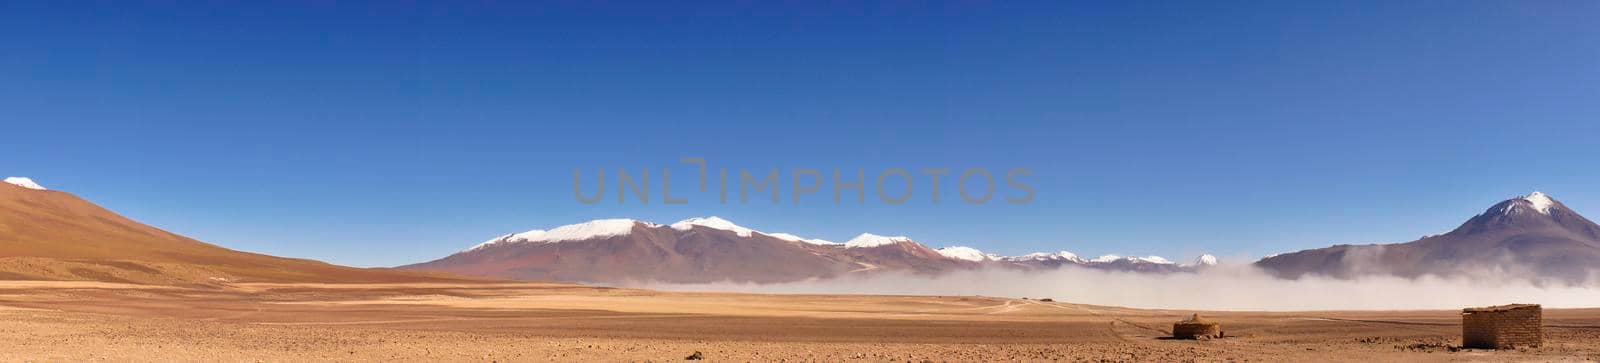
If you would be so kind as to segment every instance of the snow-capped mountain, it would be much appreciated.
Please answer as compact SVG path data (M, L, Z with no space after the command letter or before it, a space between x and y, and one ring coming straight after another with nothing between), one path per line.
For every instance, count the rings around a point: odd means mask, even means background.
M27 177L8 177L4 179L5 183L29 189L38 190L49 190Z
M1294 278L1309 274L1325 275L1345 278L1363 275L1395 275L1407 277L1426 275L1453 275L1501 271L1538 278L1583 281L1589 279L1600 265L1600 227L1545 193L1534 192L1499 202L1449 232L1405 243L1376 245L1342 245L1282 254L1262 259L1255 264L1283 277Z
M1009 257L987 254L973 247L957 246L934 250L908 237L861 233L843 244L784 233L765 233L716 216L691 218L665 225L629 219L604 219L500 236L439 260L402 267L506 278L591 282L661 281L668 282L784 282L862 273L901 272L932 274L987 267L1027 269L1031 270L1070 267L1152 272L1179 272L1187 269L1158 256L1128 257L1109 256L1089 262L1070 252L1040 253Z
M865 271L881 272L892 271L906 271L925 274L937 274L956 270L980 267L978 262L969 260L952 258L907 237L901 236L884 236L867 233L862 233L844 244L840 254L845 258L864 266Z
M647 281L698 283L729 281L766 283L830 277L861 269L862 265L841 256L842 246L790 235L772 236L717 217L700 217L665 225L628 219L605 219L503 236L438 260L400 267L406 269L429 270L480 276L535 280L612 283Z

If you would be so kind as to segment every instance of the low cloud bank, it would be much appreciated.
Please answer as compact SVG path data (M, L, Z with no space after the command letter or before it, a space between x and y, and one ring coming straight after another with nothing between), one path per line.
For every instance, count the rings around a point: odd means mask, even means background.
M778 293L935 295L976 295L1006 297L1050 298L1064 302L1144 308L1255 311L1445 309L1515 303L1537 303L1552 308L1600 307L1600 285L1593 283L1582 284L1544 283L1494 272L1464 277L1425 277L1413 279L1384 276L1371 276L1348 280L1309 276L1296 280L1278 279L1255 267L1223 265L1197 273L1154 274L1074 268L1031 272L1001 269L956 272L936 277L891 273L777 284L720 283L702 284L646 284L638 287L664 290Z

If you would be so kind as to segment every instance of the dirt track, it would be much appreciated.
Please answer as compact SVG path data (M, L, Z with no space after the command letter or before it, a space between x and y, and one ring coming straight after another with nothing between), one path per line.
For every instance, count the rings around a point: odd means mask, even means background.
M1548 310L1546 316L1547 347L1517 351L1452 351L1446 347L1458 343L1459 318L1454 311L1273 313L1206 313L1223 324L1230 338L1208 341L1162 340L1173 321L1190 312L1128 309L989 297L947 297L675 293L548 284L448 285L441 284L337 285L297 284L243 284L221 289L193 289L96 283L0 282L0 339L9 343L0 360L269 361L339 360L344 361L541 361L550 360L679 361L697 350L711 361L992 361L999 360L1134 361L1461 361L1535 361L1600 359L1600 310Z

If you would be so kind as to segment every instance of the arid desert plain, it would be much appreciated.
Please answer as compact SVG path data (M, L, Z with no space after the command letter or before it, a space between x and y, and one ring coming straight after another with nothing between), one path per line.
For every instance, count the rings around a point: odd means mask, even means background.
M562 284L516 283L285 284L251 283L180 287L73 281L0 281L0 340L7 342L0 361L551 361L680 361L695 355L709 361L1532 361L1600 360L1600 309L1546 310L1545 347L1504 351L1459 350L1460 311L1321 312L1199 312L1223 324L1227 338L1200 341L1167 339L1172 323L1193 312L1092 306L1019 297L951 296L788 295L664 292Z

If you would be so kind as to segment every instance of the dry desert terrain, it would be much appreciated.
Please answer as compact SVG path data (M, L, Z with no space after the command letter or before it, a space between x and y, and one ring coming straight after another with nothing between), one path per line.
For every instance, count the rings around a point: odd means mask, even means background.
M1509 351L1459 350L1458 311L1259 313L1251 312L1201 312L1204 316L1222 322L1228 338L1205 341L1164 340L1173 322L1192 312L1119 308L1001 297L951 296L783 295L666 292L538 283L270 284L178 287L89 282L0 281L0 341L8 342L0 361L679 361L697 352L707 361L1563 361L1600 360L1600 310L1546 310L1546 347Z

